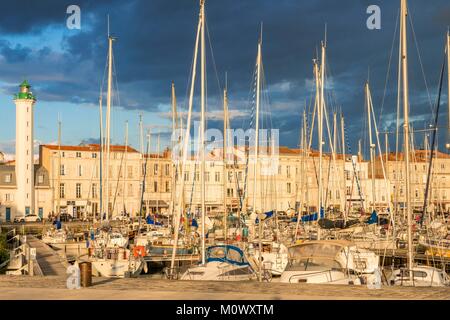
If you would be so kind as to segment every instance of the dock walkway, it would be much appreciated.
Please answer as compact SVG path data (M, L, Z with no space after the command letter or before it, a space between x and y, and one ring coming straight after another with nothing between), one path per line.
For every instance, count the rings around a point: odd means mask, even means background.
M384 286L378 290L372 290L364 286L355 286L320 284L289 284L285 283L246 281L238 282L216 281L189 281L141 278L107 278L93 277L93 287L70 290L66 288L66 277L57 277L53 276L45 277L0 276L0 299L58 299L101 299L125 300L130 299L173 299L206 300L223 299L246 300L286 299L317 300L329 299L336 300L366 300L377 299L388 300L392 299L409 300L450 300L450 287L398 287Z
M57 253L46 244L40 240L33 236L29 235L27 237L27 242L31 248L36 248L36 260L44 276L66 276L66 267L63 260L59 257Z

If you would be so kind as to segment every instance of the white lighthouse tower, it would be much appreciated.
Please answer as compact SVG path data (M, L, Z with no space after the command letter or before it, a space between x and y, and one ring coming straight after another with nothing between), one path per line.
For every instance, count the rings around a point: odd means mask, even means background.
M34 200L35 196L34 187L34 133L34 117L33 106L36 101L35 97L30 90L30 86L26 80L20 84L20 91L14 97L14 101L16 105L16 153L15 162L16 184L17 188L16 197L16 216L24 216L30 214L35 213L34 207L35 205Z

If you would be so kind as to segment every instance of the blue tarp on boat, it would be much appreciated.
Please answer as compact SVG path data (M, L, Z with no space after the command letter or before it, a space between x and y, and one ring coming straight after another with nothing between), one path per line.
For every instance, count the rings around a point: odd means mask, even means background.
M160 225L161 225L163 224L159 222L155 222L150 216L147 216L146 219L147 224Z
M371 215L369 219L365 222L368 224L373 224L378 222L378 217L376 211L374 210Z
M273 210L271 211L263 213L266 215L264 216L262 220L268 219L269 218L273 216L274 212ZM259 218L257 217L255 221L256 224L260 223L259 222Z
M196 219L192 219L191 227L192 226L193 227L197 227L198 229L198 224Z
M316 213L315 213L301 217L301 221L304 222L317 221L318 219L318 214ZM323 208L321 208L320 213L320 219L323 219L324 217L324 212ZM295 217L290 220L293 222L297 222L297 217Z
M56 220L54 223L56 229L59 230L60 230L62 225L61 222L62 221Z
M243 251L238 247L231 245L218 245L212 246L207 248L206 256L207 256L206 262L211 262L216 261L229 263L234 265L243 266L249 265L245 258Z

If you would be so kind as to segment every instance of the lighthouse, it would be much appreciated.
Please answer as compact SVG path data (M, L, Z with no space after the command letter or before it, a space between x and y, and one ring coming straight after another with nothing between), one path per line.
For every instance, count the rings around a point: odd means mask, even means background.
M35 97L30 90L31 87L25 79L20 85L19 93L15 94L14 99L16 107L16 151L15 162L16 184L17 189L16 194L16 216L23 216L35 213L34 208L35 205L34 200L35 196L34 187L34 137L33 133L34 129L34 112L33 107L36 101Z

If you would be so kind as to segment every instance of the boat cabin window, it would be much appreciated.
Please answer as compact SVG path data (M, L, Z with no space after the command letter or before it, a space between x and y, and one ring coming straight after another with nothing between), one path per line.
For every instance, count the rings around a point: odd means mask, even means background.
M246 267L233 269L225 272L219 275L219 277L226 276L236 276L249 275L251 272L249 267L248 266Z
M210 257L213 258L223 259L226 258L226 254L224 249L222 248L217 248L215 249L210 251L209 254Z
M342 266L335 260L328 259L314 258L302 258L296 259L291 260L286 268L286 271L308 271L325 270L323 269L332 270L341 270Z
M425 278L427 277L427 273L422 271L413 271L413 277L416 278ZM402 270L398 275L397 273L397 277L409 277L409 270Z

